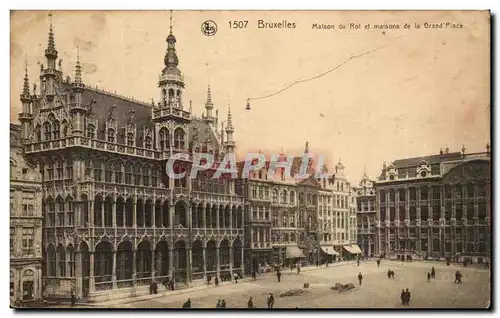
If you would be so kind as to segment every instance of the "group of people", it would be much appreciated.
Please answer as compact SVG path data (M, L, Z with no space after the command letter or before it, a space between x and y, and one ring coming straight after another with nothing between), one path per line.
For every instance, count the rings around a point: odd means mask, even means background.
M220 299L217 301L216 308L226 308L226 303L225 299L220 300Z
M209 273L206 277L207 281L207 285L210 286L211 284L212 277ZM215 286L218 286L219 284L219 280L217 276L215 276L214 281Z
M275 301L273 293L269 293L267 299L267 307L271 309L273 308ZM250 297L247 303L247 307L250 308L256 308L254 304L253 299L254 298Z
M405 290L403 289L401 293L401 297L402 305L407 306L408 306L410 302L411 296L409 289L408 288Z
M390 278L394 279L395 278L395 274L393 270L389 269L387 273L387 277Z

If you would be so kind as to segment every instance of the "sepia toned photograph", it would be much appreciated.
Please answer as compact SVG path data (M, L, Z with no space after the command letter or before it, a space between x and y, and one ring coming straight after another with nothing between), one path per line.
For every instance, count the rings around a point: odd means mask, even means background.
M10 10L10 308L63 309L261 309L487 309L491 306L492 227L491 70L491 11L244 11L200 10L117 11L34 11Z

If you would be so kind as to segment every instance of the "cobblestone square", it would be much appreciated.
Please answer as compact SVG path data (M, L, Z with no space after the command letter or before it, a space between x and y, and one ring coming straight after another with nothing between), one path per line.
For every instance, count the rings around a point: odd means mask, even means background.
M254 306L265 309L267 296L271 291L276 299L274 308L401 308L400 293L403 288L409 288L412 296L409 308L483 308L489 307L490 297L490 273L487 269L469 267L465 268L454 265L448 267L444 264L423 262L403 263L390 261L382 262L379 269L374 261L361 262L359 267L354 263L333 265L326 268L304 270L299 275L294 271L284 270L281 283L278 283L274 275L260 275L256 281L251 280L218 287L210 287L192 292L132 303L116 305L113 307L128 308L179 308L190 297L193 308L215 308L218 299L225 299L228 308L246 308L249 297L253 298ZM291 289L302 288L305 282L310 283L309 292L300 296L278 297L281 293ZM329 288L338 282L345 284L352 283L357 286L354 290L340 293ZM454 273L459 269L463 276L463 284L454 284ZM436 278L428 282L426 275L433 265L436 270ZM388 269L395 271L395 279L388 279L386 274ZM362 286L358 285L357 276L360 271L363 275Z

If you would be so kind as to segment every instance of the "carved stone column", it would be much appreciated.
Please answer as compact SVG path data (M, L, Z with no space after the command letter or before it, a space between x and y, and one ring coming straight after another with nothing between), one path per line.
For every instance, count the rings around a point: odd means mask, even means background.
M112 283L113 289L116 289L117 287L116 268L116 250L113 251L112 262Z
M90 292L94 292L95 290L95 286L94 267L94 252L92 251L90 252L89 253L90 260L89 263L90 270L89 281L89 288Z

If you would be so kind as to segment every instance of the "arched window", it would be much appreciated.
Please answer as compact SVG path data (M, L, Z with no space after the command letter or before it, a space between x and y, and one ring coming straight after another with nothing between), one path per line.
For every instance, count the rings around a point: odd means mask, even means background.
M45 122L43 126L44 126L44 140L47 141L51 140L51 127L50 123L46 122Z
M41 129L40 125L36 125L35 132L36 141L39 142L41 141Z
M108 130L107 139L108 137L107 141L111 143L114 143L115 141L115 133L113 129L109 128Z
M174 147L178 149L184 149L184 132L181 128L177 128L174 132Z
M147 149L151 149L152 147L152 138L148 136L145 139L145 148Z
M277 200L278 202L278 191L277 189L273 189L272 192L272 201L276 202Z
M290 191L290 202L292 205L295 201L295 195L294 191Z
M93 139L95 138L95 126L93 124L89 124L87 127L87 137Z
M285 190L283 190L281 194L281 203L287 203L287 191Z
M113 171L112 167L113 167L112 163L108 161L106 161L105 166L105 182L111 183L112 181L112 175Z
M136 185L140 185L141 183L141 167L138 165L137 164L134 168L134 184Z
M115 176L115 183L119 183L119 184L123 183L122 172L122 166L120 162L115 162L113 168Z
M134 146L134 137L133 133L128 133L127 136L127 146Z
M145 166L144 165L142 174L143 176L143 185L146 186L150 186L150 182L149 181L151 173L151 168L149 166Z
M125 184L132 184L132 166L129 162L125 167Z
M102 181L102 169L103 169L101 160L96 160L93 162L94 174L94 180L100 182Z
M60 137L60 125L59 121L54 121L53 126L53 138L55 139L59 139Z
M162 128L159 133L160 138L160 142L159 147L160 145L160 151L162 151L167 150L170 146L170 139L169 132L167 128Z
M62 160L58 159L57 161L56 159L56 178L58 179L62 179L64 178L63 169L63 165Z
M175 93L174 89L170 88L172 89L169 89L168 94L168 102L169 104L173 102L174 100Z

